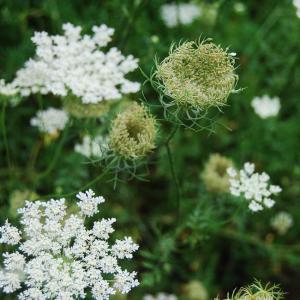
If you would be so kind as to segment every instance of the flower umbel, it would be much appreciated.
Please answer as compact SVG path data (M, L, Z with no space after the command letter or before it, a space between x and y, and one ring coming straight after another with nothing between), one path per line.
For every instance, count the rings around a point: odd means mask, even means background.
M100 135L95 137L94 138L88 135L87 135L83 137L81 145L80 143L76 144L74 148L75 151L91 159L96 158L100 159L105 157L109 149L109 145L108 138Z
M283 235L287 233L287 232L293 224L293 219L291 215L288 213L283 211L281 212L280 212L273 218L271 222L271 226L281 235Z
M108 241L110 235L114 230L111 225L117 220L113 219L102 219L95 222L91 228L87 228L84 224L85 217L90 217L99 212L98 205L104 202L103 197L97 197L92 190L77 194L80 213L68 215L65 199L53 200L46 202L39 201L31 202L26 201L24 208L18 210L21 217L21 223L24 227L22 235L18 229L12 226L8 222L0 228L1 242L12 245L18 245L15 252L4 254L4 266L0 274L0 286L5 293L12 293L22 288L18 295L18 299L72 299L85 298L88 291L94 299L105 300L117 292L125 294L139 284L136 278L136 272L129 272L120 267L119 260L132 258L132 253L136 251L138 247L129 236L117 241L111 247Z
M6 90L13 91L15 88L22 96L26 96L37 93L46 94L51 93L58 96L64 97L70 94L81 99L81 103L98 103L104 100L109 100L120 99L123 94L134 93L138 91L140 87L140 83L128 81L125 77L126 74L136 69L138 65L137 60L131 54L125 58L117 48L113 47L106 52L102 52L101 48L106 47L111 40L115 30L104 25L92 27L93 35L81 35L81 27L68 23L63 25L63 34L50 36L47 32L36 32L31 40L36 46L35 58L27 60L24 67L17 72L16 77ZM1 90L5 90L2 85Z
M144 300L177 300L177 297L176 296L172 294L168 294L164 293L160 292L162 293L158 293L156 296L150 295L149 294L144 296L143 299Z
M281 188L276 185L269 185L270 176L264 172L260 174L255 172L255 165L251 163L246 162L243 169L238 172L233 168L228 168L227 172L231 179L229 180L230 184L230 191L232 195L237 196L244 196L249 203L249 209L255 212L263 210L265 206L265 208L271 208L276 202L270 197L277 194L281 192Z
M201 15L201 11L200 6L192 3L169 3L171 4L166 4L162 5L161 9L161 15L162 19L167 27L172 28L177 26L180 24L187 25L191 23Z
M233 166L233 162L229 159L218 154L211 154L209 159L205 165L204 170L201 176L203 180L207 190L211 192L229 192L229 176L227 173L227 169Z
M37 112L36 117L32 118L30 121L31 125L36 127L38 128L40 132L45 133L54 134L59 131L64 129L69 119L67 113L64 111L59 109L53 108L48 108L47 110L39 111Z
M118 155L126 159L135 159L143 157L155 148L156 128L156 122L154 118L147 110L144 106L134 103L124 111L118 114L116 118L113 122L109 138L110 140L110 148Z
M234 71L235 70L234 63L235 61L234 56L213 43L210 39L200 42L186 42L176 47L172 47L169 56L165 58L162 62L157 65L156 76L161 83L159 89L166 95L174 99L175 103L180 107L191 108L199 110L204 110L210 107L220 107L225 105L229 94L233 91L238 78Z
M253 108L256 114L263 119L265 119L271 117L277 116L280 110L281 105L278 97L270 98L269 96L265 95L261 97L256 97L252 100L251 105Z

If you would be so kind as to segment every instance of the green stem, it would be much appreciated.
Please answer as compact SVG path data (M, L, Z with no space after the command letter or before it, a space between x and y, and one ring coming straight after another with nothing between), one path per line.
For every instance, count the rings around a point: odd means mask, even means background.
M56 148L56 150L53 158L47 169L45 171L38 175L38 180L40 180L44 178L48 175L49 175L56 165L58 159L61 153L61 150L66 137L66 135L67 127L63 132L62 136Z
M165 145L167 152L169 162L172 176L173 180L175 184L176 192L176 197L177 209L176 207L177 215L177 220L178 222L180 217L181 201L181 196L179 180L175 170L174 164L174 160L172 154L170 146L170 143L172 139L177 131L179 127L178 125L175 125L169 136L166 141Z
M7 137L7 133L5 121L6 109L6 105L7 103L5 99L3 102L1 118L1 125L2 129L3 141L6 153L6 157L7 163L9 170L11 170L11 166L12 167L10 155L8 142Z
M130 19L127 23L126 28L125 26L123 37L122 35L121 41L119 45L120 48L124 48L125 47L129 36L135 22L137 18L139 9L149 0L140 0L140 1L133 9L133 11Z

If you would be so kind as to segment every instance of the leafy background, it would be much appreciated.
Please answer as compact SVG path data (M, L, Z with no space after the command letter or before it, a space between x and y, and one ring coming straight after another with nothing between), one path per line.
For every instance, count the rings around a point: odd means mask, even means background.
M206 131L198 133L182 129L177 132L171 144L175 166L182 190L180 224L176 223L176 192L164 146L158 148L151 157L146 182L138 179L121 182L114 188L109 175L103 177L91 184L92 188L107 199L101 215L118 217L117 235L130 234L137 240L141 247L132 267L138 270L141 286L133 291L127 299L141 299L143 294L163 291L176 294L184 299L183 285L193 280L200 280L208 290L210 298L251 282L255 278L280 284L287 293L286 299L299 299L300 289L299 284L300 246L299 242L300 220L299 216L300 182L300 104L299 99L300 21L290 0L243 1L246 11L239 13L234 9L237 1L193 1L216 10L215 18L208 16L200 18L191 25L168 29L160 18L159 7L169 1L155 0L57 1L1 0L0 8L0 77L11 80L15 72L35 51L30 39L34 31L46 31L52 34L60 33L62 24L68 22L82 26L87 33L94 24L104 23L116 30L111 45L119 47L124 54L132 54L140 59L140 67L147 75L152 71L155 56L161 58L167 55L170 43L210 36L218 44L230 47L238 56L239 87L244 87L243 92L231 96L228 106L214 127L215 133L211 134ZM84 131L105 132L109 127L107 121L114 116L107 116L106 122L74 120L72 126L55 141L45 146L37 130L29 125L29 120L41 106L60 106L59 99L45 96L41 104L33 95L15 107L2 105L0 151L0 216L2 223L7 217L12 218L10 211L10 199L15 190L32 190L43 198L70 194L69 200L74 202L74 194L104 171L98 163L90 164L72 149ZM242 213L236 214L238 204L228 195L218 195L207 192L200 177L201 171L210 154L217 152L232 158L238 167L246 161L254 161L259 170L270 174L273 182L282 186L283 190L274 208L253 215L244 207ZM265 94L280 97L282 106L279 117L263 120L255 115L250 105L252 98ZM285 236L277 236L270 226L270 219L280 210L288 211L294 217L294 225ZM151 103L157 103L157 95L149 85L144 85L143 92ZM170 131L170 124L161 123L159 144L163 143ZM132 76L141 82L145 80L141 72L137 71ZM156 115L161 115L160 109L153 109ZM141 93L131 99L142 98ZM10 299L2 294L1 299Z

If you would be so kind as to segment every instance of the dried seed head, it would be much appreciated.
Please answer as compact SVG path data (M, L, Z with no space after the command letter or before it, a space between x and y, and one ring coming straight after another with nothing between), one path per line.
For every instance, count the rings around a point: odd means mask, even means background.
M153 116L148 112L144 106L135 103L119 114L113 122L110 134L110 148L118 155L127 159L134 159L143 157L155 147L154 143L156 135L156 122Z
M164 94L174 99L178 106L183 106L187 108L206 109L212 106L219 107L225 105L229 94L233 91L238 77L234 72L234 56L228 53L219 46L216 45L209 40L201 42L186 42L175 48L171 48L170 54L161 63L157 65L157 77L162 83L161 87Z
M211 192L215 192L220 193L229 191L229 176L227 173L227 169L233 166L233 162L229 159L218 154L211 154L209 159L205 165L204 170L202 174L202 178L207 190Z
M71 115L77 118L88 118L99 117L107 113L108 113L111 104L112 103L104 100L100 102L96 103L82 103L82 101L78 98L73 96L69 96L64 98L63 99L63 103L65 111L66 111Z

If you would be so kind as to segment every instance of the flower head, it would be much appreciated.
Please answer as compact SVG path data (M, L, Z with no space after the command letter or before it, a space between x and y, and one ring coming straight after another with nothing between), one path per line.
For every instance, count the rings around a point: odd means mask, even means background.
M174 99L177 105L181 107L192 108L200 110L206 109L213 106L218 107L225 105L228 97L234 88L238 77L234 72L234 59L233 55L229 54L219 46L216 45L209 40L207 40L199 43L193 42L186 42L176 48L172 48L170 54L161 63L157 65L157 77L161 82L161 89L164 94Z
M155 296L151 295L148 294L143 297L143 300L177 300L177 297L176 296L172 294L168 294L161 292L159 293Z
M94 299L105 300L117 292L125 294L138 284L136 273L123 270L119 264L119 260L132 258L132 253L136 251L138 247L129 236L122 240L117 240L111 247L109 243L109 236L114 230L111 225L117 220L113 219L102 219L94 223L92 227L86 227L84 221L86 217L90 217L99 212L98 205L104 202L103 197L96 196L92 189L77 195L78 200L77 204L80 210L79 214L68 214L65 199L53 200L45 202L40 201L30 202L26 201L25 206L18 210L23 228L22 234L16 227L11 226L8 222L0 228L1 237L0 242L12 245L18 245L16 251L4 254L4 264L0 276L0 287L6 293L11 293L19 290L18 299L74 299L85 298L88 292L92 295Z
M177 26L180 24L187 25L191 23L201 15L201 11L199 6L195 4L191 3L172 3L168 4L165 4L161 6L161 15L162 19L167 27L172 28Z
M146 155L155 147L156 129L156 121L144 106L134 103L124 111L118 114L116 118L113 122L109 138L110 142L110 148L118 155L127 159L133 159L140 158Z
M293 0L293 4L296 9L296 13L297 17L299 17L300 19L300 0Z
M281 235L283 235L287 233L287 232L293 224L293 219L291 215L289 213L282 211L275 215L271 222L271 226Z
M185 298L189 300L208 300L208 294L207 290L203 284L202 282L195 280L192 281L184 285L183 288Z
M36 127L38 128L40 132L45 133L54 134L58 132L59 131L64 129L69 119L69 118L66 112L62 110L54 108L48 108L47 110L39 111L37 112L36 117L32 118L30 121L31 125Z
M227 173L228 168L233 166L233 162L229 159L218 154L211 154L209 159L205 165L204 170L202 174L202 178L207 190L211 192L229 192L229 176Z
M260 211L266 208L271 208L276 202L270 197L277 194L281 192L281 188L276 185L269 185L270 176L264 172L260 174L255 172L255 165L251 163L246 162L243 169L239 171L239 175L234 168L228 168L227 172L231 179L229 180L230 184L230 191L232 195L237 196L244 196L249 203L248 208L254 212Z
M35 58L28 60L23 68L18 71L15 78L11 84L22 96L26 96L37 93L46 94L51 93L58 96L64 97L68 95L72 95L75 102L75 97L79 98L82 103L98 103L104 100L109 100L120 99L123 94L134 93L138 91L140 87L140 83L128 81L125 77L126 74L133 71L137 68L137 60L131 55L126 57L115 47L110 48L106 53L100 49L104 47L111 41L114 30L104 25L92 27L93 35L81 35L81 27L68 23L63 25L63 34L50 36L47 32L36 32L31 40L36 46Z
M104 158L109 149L109 145L108 138L104 136L97 136L94 138L90 136L86 135L87 136L84 136L81 144L76 144L74 150L75 148L75 151L89 158Z
M241 288L235 293L230 297L227 297L226 300L282 300L283 298L283 293L277 285L272 285L268 284L264 286L258 281L255 281L254 283L246 287Z
M279 98L278 97L270 98L269 96L265 95L261 97L256 97L252 100L251 104L256 114L263 119L265 119L270 117L277 116L279 112L281 107Z

